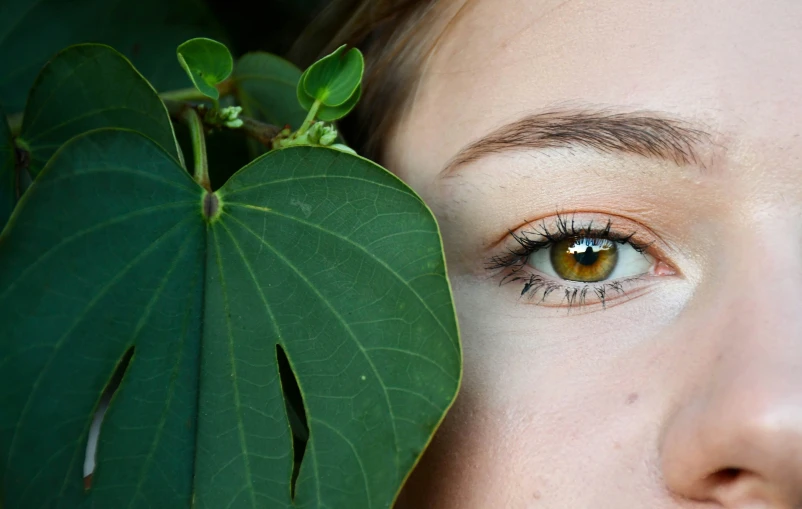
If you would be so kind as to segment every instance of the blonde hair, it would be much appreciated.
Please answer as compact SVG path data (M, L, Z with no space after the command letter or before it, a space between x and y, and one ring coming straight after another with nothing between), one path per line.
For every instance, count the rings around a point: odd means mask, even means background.
M319 14L302 35L290 53L290 58L302 65L307 65L319 56L329 53L342 44L358 47L364 52L366 65L361 99L357 107L339 126L348 143L364 156L380 161L385 140L413 94L424 63L455 16L445 16L446 11L457 1L437 0L336 0Z

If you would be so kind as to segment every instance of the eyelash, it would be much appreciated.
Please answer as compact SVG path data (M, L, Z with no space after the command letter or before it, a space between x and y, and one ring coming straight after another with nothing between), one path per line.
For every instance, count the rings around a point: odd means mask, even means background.
M573 215L570 219L559 213L556 217L556 230L550 230L545 220L541 220L538 226L533 228L530 232L523 231L519 233L510 230L509 234L518 244L517 248L508 250L506 254L493 256L486 265L486 270L504 273L499 285L516 282L524 282L520 297L528 296L531 301L539 293L543 293L537 304L541 304L551 295L562 291L563 299L569 309L575 305L583 305L589 292L593 292L605 308L608 293L613 292L624 295L624 285L638 280L644 276L636 276L624 279L594 283L563 284L538 274L534 274L524 270L529 256L537 251L550 248L552 245L568 238L579 237L604 239L621 244L627 244L640 253L646 252L652 243L640 243L635 241L636 231L623 235L612 230L612 220L608 218L603 228L594 228L593 221L587 222L585 227L578 225Z

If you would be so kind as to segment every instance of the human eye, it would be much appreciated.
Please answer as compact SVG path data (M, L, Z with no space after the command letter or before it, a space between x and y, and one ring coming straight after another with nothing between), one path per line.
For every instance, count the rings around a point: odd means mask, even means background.
M630 290L644 288L661 276L669 276L677 273L653 248L654 239L649 239L649 235L636 230L622 219L615 220L609 217L600 222L593 214L567 216L559 214L555 217L528 224L518 231L509 231L511 242L507 242L503 253L494 255L486 267L499 276L501 284L516 283L522 286L520 295L538 304L548 304L567 307L600 304L604 308L610 299L627 296Z

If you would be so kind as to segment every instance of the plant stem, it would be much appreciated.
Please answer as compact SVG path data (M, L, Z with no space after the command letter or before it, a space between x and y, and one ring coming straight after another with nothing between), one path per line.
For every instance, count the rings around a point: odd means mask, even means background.
M180 115L181 120L188 126L192 142L194 165L194 171L193 175L196 182L206 189L210 193L212 192L208 168L205 139L204 126L200 116L194 108L190 107L184 107Z
M261 122L247 116L239 115L239 119L244 123L241 127L234 129L229 129L235 132L239 132L265 146L269 149L272 149L272 142L274 137L281 131L281 127ZM194 109L193 105L179 101L165 100L165 104L171 117L176 120L184 122L183 116L186 109ZM208 127L217 128L226 128L222 125L211 125Z
M297 132L297 136L304 135L311 126L313 124L318 111L322 103L317 99L313 104L309 111L307 116L304 121L302 125Z
M277 126L260 122L254 119L240 115L238 118L243 121L243 125L234 131L241 131L247 136L255 140L270 149L273 149L272 144L273 138L282 130Z
M23 121L23 114L22 112L10 115L7 118L8 124L12 134L12 136L16 136L20 133Z
M212 99L202 93L195 87L189 87L187 88L174 90L161 93L158 96L163 100L186 101L210 101ZM234 83L230 78L216 85L216 87L221 97L224 97L233 93L234 91Z
M18 202L24 192L31 185L31 177L28 169L30 162L30 153L27 149L21 148L15 141L15 156L14 179L15 197Z
M173 90L159 94L159 97L164 100L185 101L198 101L209 100L209 98L194 87L188 87L188 88Z

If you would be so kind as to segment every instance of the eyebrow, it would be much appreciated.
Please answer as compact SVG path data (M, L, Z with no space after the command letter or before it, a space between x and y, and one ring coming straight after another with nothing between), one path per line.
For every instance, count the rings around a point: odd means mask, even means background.
M559 110L529 115L500 128L462 148L446 165L439 175L446 176L460 166L489 155L512 150L558 148L569 148L575 146L585 146L603 153L624 153L665 160L680 166L700 163L698 148L712 138L710 134L684 121L649 112L612 112L581 110Z

